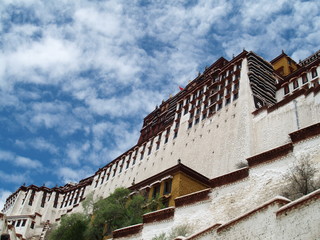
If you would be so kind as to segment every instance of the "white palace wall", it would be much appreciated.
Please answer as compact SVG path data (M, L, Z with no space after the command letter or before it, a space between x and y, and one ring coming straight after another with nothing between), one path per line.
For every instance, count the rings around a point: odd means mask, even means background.
M189 114L182 115L178 135L174 140L173 135L174 129L172 129L167 143L162 142L159 150L153 150L149 156L146 155L141 161L138 155L135 165L130 167L101 185L100 182L94 191L97 197L101 196L105 197L116 188L122 186L126 187L130 186L134 178L135 184L168 168L177 164L177 160L180 159L182 163L200 173L210 178L226 173L236 169L236 164L251 155L252 149L251 139L252 129L252 114L254 107L247 74L246 59L244 59L242 65L239 92L239 98L215 113L212 117L206 119L201 121L188 130ZM97 175L94 181L98 179Z
M260 112L253 118L254 136L253 134L255 148L253 150L252 155L260 153L272 148L274 148L290 141L288 134L316 123L320 122L320 98L319 93L311 93L306 96L303 94L292 101L280 107L273 111L269 112L266 110ZM311 81L303 85L300 84L300 88L296 89L295 92L308 85L310 88L312 85ZM277 92L283 93L283 89L281 87ZM320 66L318 66L317 70L320 74ZM310 80L311 78L310 73L307 73ZM280 95L278 101L283 100ZM297 79L302 83L301 82L301 78Z
M193 233L195 234L215 224L225 224L263 205L282 193L283 188L286 184L285 176L293 166L303 159L311 160L315 168L320 170L320 137L319 135L310 139L294 144L293 151L283 157L277 158L269 162L250 167L248 177L234 183L211 189L209 199L197 202L196 203L175 208L174 217L158 222L144 224L142 231L137 239L147 240L162 233L168 233L175 227L187 224L193 229ZM305 204L293 209L290 213L277 216L275 212L285 204L272 204L265 209L255 213L231 227L228 231L224 231L217 233L213 230L213 235L208 236L204 234L197 238L189 238L193 239L289 239L318 239L316 238L302 238L303 234L320 237L320 230L318 226L320 222L320 198L319 196L317 201ZM311 231L305 230L301 231L302 225ZM130 237L118 239L132 239ZM318 194L320 196L320 189Z

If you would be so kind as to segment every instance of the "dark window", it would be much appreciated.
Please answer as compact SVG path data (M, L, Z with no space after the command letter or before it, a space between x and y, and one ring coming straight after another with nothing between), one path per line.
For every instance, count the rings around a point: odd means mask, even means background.
M120 165L119 173L121 173L123 168L124 162L126 160L123 159L121 164Z
M294 80L293 83L293 88L295 89L299 87L299 85L298 80Z
M192 121L190 121L188 125L188 129L190 129L192 126Z
M210 102L212 105L215 101L216 103L217 95L214 96L210 98Z
M66 198L66 194L65 194L61 203L60 208L62 208L65 200Z
M238 89L239 87L239 83L235 83L237 84L234 84L234 90Z
M43 192L42 200L41 203L41 207L44 207L46 200L47 192Z
M155 186L154 185L153 191L152 198L157 198L155 197L159 196L160 190L160 185L159 184Z
M113 173L112 177L115 177L118 163L117 161L115 168L113 169Z
M102 184L104 179L104 176L101 176L100 180L101 178L100 183L101 184ZM102 173L100 174L102 175Z
M187 106L184 110L184 115L188 113L188 108Z
M164 195L167 194L171 193L172 180L171 179L169 180L164 182L164 192L163 193Z
M169 199L164 199L162 202L164 208L170 207L169 206Z
M195 119L195 125L199 123L199 117Z
M32 205L34 198L35 194L35 190L32 190L32 191L29 201L28 205L32 206Z
M82 193L80 199L83 200L86 187L87 186L83 187Z
M72 203L72 197L69 202L69 207Z
M21 223L21 220L18 220L17 223L16 227L19 227Z
M78 189L77 192L76 197L74 199L74 203L72 204L76 204L78 200L80 193L80 189Z
M150 145L148 149L148 155L150 155L152 150L152 145Z
M53 207L56 208L57 208L58 201L59 197L59 193L56 192L55 197L54 203Z
M302 81L303 83L307 83L308 81L307 75L305 73L302 77Z
M215 110L215 106L217 105L214 105L209 108L209 113L213 113Z
M233 97L233 101L237 99L238 99L238 93L239 92L235 93Z
M21 205L23 205L27 197L28 193L28 191L26 192Z
M64 207L66 207L68 203L71 193L68 193L67 198L65 202Z
M95 188L97 187L100 177L101 173L99 173L98 178L96 181Z
M217 110L220 110L222 107L222 103L218 104Z
M23 219L21 227L22 226L23 228L26 224L26 219Z
M175 131L174 134L173 138L176 138L178 134L178 131Z
M208 113L203 113L202 118L202 120L206 118L207 114Z
M165 145L168 141L168 136L167 138L166 136L164 144L165 142Z
M314 78L318 76L317 71L317 69L315 68L313 69L312 70L312 78Z
M289 85L285 85L284 88L284 93L285 95L289 93Z
M136 149L135 154L134 158L133 156L133 161L132 165L135 165L136 159L138 153L138 149Z
M35 223L36 222L32 221L30 227L32 229L34 229Z
M231 100L230 97L226 99L226 103L224 104L226 105L230 104Z

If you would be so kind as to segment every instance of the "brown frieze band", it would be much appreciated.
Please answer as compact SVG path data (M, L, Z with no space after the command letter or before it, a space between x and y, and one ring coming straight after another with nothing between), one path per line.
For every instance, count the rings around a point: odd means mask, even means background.
M241 180L249 176L249 168L244 168L237 170L227 174L214 178L210 180L211 186L213 188L221 186L227 184L233 183L237 181Z
M142 228L143 228L143 224L139 224L135 225L127 227L113 231L113 239L118 238L125 237L130 235L139 234L137 233L141 232Z
M172 218L174 215L175 208L174 207L170 207L168 208L167 208L156 211L149 213L143 215L143 223L148 223L160 221L170 218Z
M320 123L318 123L313 125L312 125L302 129L296 131L289 134L290 137L293 143L295 143L306 139L320 134Z
M293 150L293 144L291 143L287 143L289 144L286 144L276 148L270 150L248 158L247 159L249 166L250 167L267 162L272 160L276 158L282 157L282 156L286 155Z
M179 197L174 200L175 202L175 206L178 207L179 207L192 204L197 202L202 201L209 199L209 194L211 191L211 189L209 187L208 189L202 190L194 193Z

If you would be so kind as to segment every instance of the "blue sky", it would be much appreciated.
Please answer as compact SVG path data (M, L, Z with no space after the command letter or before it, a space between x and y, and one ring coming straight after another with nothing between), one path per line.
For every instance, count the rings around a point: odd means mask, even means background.
M280 54L282 49L297 61L306 57L319 49L320 23L320 6L317 0L311 1L285 0L271 1L267 0L231 1L222 0L184 1L130 1L58 0L52 1L42 0L2 0L0 7L0 209L6 197L23 183L49 186L62 185L70 181L77 181L93 173L136 143L138 139L143 117L171 94L177 93L179 85L184 86L208 65L223 56L229 59L241 52L243 48L257 53L269 61Z

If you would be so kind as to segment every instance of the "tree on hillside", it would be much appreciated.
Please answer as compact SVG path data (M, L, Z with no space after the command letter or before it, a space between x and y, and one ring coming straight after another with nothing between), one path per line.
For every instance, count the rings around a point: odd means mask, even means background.
M309 160L303 159L304 160L300 160L298 164L291 168L289 172L284 176L285 180L289 183L283 190L282 194L292 200L294 200L298 198L308 194L320 188L320 182L316 175L317 171L317 170L312 164Z
M82 202L82 206L84 210L84 214L88 215L92 214L94 203L94 197L93 199L94 192L90 192L85 198Z
M128 197L130 192L127 188L117 188L110 196L105 199L100 200L94 204L93 215L86 234L86 239L93 239L100 240L103 236L105 232L110 233L116 229L135 224L142 222L142 216L146 211L143 207L145 203L145 199L140 195L135 195L131 198Z
M85 215L80 213L75 213L62 217L60 225L49 234L49 240L85 240L84 236L84 232L86 231L87 226L89 222L89 218Z

